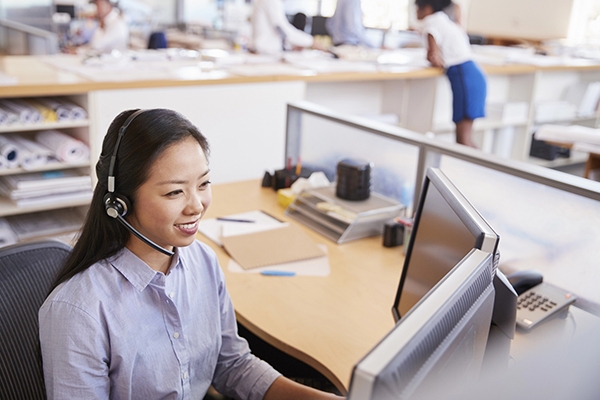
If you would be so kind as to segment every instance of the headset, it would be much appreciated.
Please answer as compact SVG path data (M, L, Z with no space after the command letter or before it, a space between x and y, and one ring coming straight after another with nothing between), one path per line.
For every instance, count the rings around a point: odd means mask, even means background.
M106 212L109 217L116 219L126 227L132 234L154 249L168 256L173 256L174 252L166 249L158 245L143 235L127 222L124 218L131 208L131 203L127 197L115 192L115 176L114 172L119 145L128 127L136 117L148 110L143 109L139 109L129 116L120 128L113 152L110 161L108 175L108 193L104 196L103 200Z

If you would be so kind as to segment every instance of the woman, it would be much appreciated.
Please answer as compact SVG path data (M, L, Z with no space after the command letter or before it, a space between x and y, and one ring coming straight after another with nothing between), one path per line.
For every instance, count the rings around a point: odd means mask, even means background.
M453 96L453 112L452 119L455 124L456 142L474 148L478 147L472 136L474 119L485 117L485 107L487 91L486 77L481 69L473 59L469 39L465 31L458 25L450 20L447 14L442 11L450 4L450 0L414 0L417 7L417 18L424 23L423 33L427 42L427 60L435 67L444 68L450 83Z
M251 354L246 341L237 335L235 315L216 256L209 247L195 239L198 224L211 202L210 174L207 139L187 119L172 110L155 109L123 112L110 124L96 168L98 181L81 235L39 313L41 346L48 399L100 398L107 399L201 399L211 384L222 394L238 399L333 399L339 397L303 386L283 377L271 367Z

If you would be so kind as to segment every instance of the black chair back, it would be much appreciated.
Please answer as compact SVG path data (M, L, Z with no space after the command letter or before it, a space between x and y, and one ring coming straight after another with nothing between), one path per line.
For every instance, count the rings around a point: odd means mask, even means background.
M71 249L66 243L53 240L12 245L0 249L0 399L15 400L34 400L46 398L39 340L38 311L46 297L50 286Z

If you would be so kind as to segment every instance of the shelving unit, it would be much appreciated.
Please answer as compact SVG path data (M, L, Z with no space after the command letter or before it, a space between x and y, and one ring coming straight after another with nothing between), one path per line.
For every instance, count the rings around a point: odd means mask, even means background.
M573 152L571 157L549 161L530 156L532 137L538 126L542 124L577 124L596 128L600 126L600 112L597 108L595 114L586 116L574 116L570 118L559 118L541 122L536 120L536 106L539 102L564 100L569 87L578 83L600 81L600 67L583 68L571 67L513 69L492 67L487 75L487 105L498 105L514 103L527 104L528 108L525 116L518 118L509 118L505 121L496 115L474 120L474 138L482 150L505 157L549 167L553 167L585 162L588 154ZM445 141L454 141L454 124L452 120L452 95L449 83L445 76L440 76L415 84L405 84L402 88L406 91L396 99L405 118L401 117L399 125L408 129L423 133L430 132L438 139Z
M89 204L89 198L82 200L77 199L55 202L42 203L29 206L19 206L8 197L0 196L0 217L7 217L14 222L14 217L21 215L28 217L32 216L41 219L48 216L47 211L65 209L72 215L76 215L82 222L85 210ZM15 133L25 138L32 140L36 132L47 130L57 130L80 140L88 146L92 141L90 134L90 120L88 118L83 120L50 122L25 124L21 123L0 126L0 134ZM0 176L7 176L41 172L75 170L82 175L90 175L91 160L89 159L83 162L71 163L52 161L38 167L26 170L21 167L0 170ZM76 95L69 95L57 96L88 110L88 97L86 93ZM59 227L52 233L57 234L66 233L73 229L73 218L70 223L65 225L64 230ZM21 99L37 99L36 95L29 97L17 97ZM45 232L41 231L39 236L43 236ZM30 240L32 235L28 235L27 240ZM41 227L44 221L39 221ZM27 218L31 220L36 218Z

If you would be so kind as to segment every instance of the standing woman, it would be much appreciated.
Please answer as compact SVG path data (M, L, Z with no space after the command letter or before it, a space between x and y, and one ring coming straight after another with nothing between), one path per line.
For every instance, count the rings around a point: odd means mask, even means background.
M195 239L199 223L211 202L210 175L207 140L192 123L176 112L164 109L124 111L114 119L107 132L96 168L98 180L87 216L79 238L39 312L40 338L48 399L202 399L211 384L222 394L238 399L335 399L339 397L300 385L283 377L269 365L252 355L246 341L238 336L234 311L216 256L209 247Z
M485 105L487 86L485 75L479 67L473 60L468 35L459 25L451 21L448 15L442 11L450 5L450 0L416 0L417 12L417 18L423 21L423 33L427 42L427 60L435 67L443 67L450 82L453 96L453 121L456 126L456 142L471 147L477 147L472 137L473 122L476 118L485 117Z

